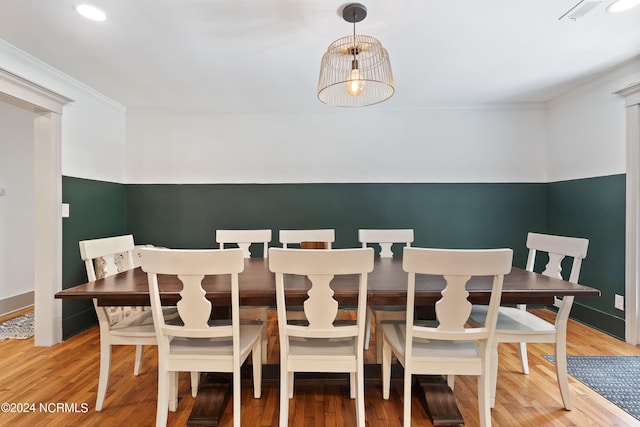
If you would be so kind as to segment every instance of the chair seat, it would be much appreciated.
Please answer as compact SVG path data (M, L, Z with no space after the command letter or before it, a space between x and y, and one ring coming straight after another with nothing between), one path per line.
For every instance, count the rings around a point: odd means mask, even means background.
M329 339L303 338L289 337L288 369L292 372L356 372L358 364L356 353L356 339Z
M170 344L169 359L173 356L180 356L187 355L197 358L212 356L210 357L232 356L232 341L231 337L217 338L190 338L176 337L171 340ZM241 324L240 329L240 353L242 354L249 350L254 343L256 335L261 333L262 329L262 323L257 324Z
M149 324L149 325L153 326L153 321L152 312L149 310L144 310L146 311L131 312L128 316L112 325L112 329L119 329L126 328L132 326L140 326Z
M413 355L414 363L419 362L421 358L432 360L437 359L442 359L444 363L449 363L456 360L460 360L467 364L470 359L475 359L480 357L478 346L475 341L451 341L418 339L414 339L413 348ZM406 338L406 324L397 322L385 322L381 325L387 341L394 349L398 349L400 354L404 355L404 346Z
M551 334L555 333L556 329L554 325L527 311L512 307L499 307L499 311L496 329L497 335L513 333L511 334L526 333L527 335L534 334ZM473 306L470 319L473 323L484 324L488 306Z
M306 359L304 358L321 359L325 356L332 359L339 358L343 358L355 360L354 354L356 346L356 342L355 338L326 339L318 338L299 338L291 337L289 340L289 358Z
M122 320L111 326L110 335L128 335L135 334L141 336L147 335L155 337L156 336L153 322L152 311L150 310L146 310L139 312L134 312ZM177 313L177 310L173 307L168 307L163 309L163 313L168 324L173 324L181 322Z

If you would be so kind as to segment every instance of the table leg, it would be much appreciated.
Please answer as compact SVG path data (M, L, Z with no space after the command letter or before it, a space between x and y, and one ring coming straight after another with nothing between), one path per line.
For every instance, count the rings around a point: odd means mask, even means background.
M425 410L430 417L434 426L456 426L464 424L464 420L458 409L453 391L449 387L444 377L440 376L414 376L414 391L420 399Z
M430 417L434 426L457 426L465 423L458 409L453 391L448 386L446 380L443 376L437 375L426 376L420 375L414 375L414 390L420 399L425 410ZM435 309L434 306L418 306L415 313L416 318L430 320L436 319Z
M188 417L187 426L218 426L228 401L232 394L232 379L231 374L201 373L198 391L189 419Z
M190 416L186 425L195 427L206 426L217 427L232 393L232 374L202 373L197 396ZM434 426L456 426L464 424L464 420L457 407L455 397L444 377L438 375L428 376L415 375L414 380L414 391L421 402L426 412L430 417ZM264 365L263 370L263 384L270 382L277 384L279 380L278 373L279 369L278 365ZM381 376L380 365L365 365L365 380L379 383ZM392 378L402 378L400 365L392 365ZM318 379L324 379L323 374L318 374ZM245 372L245 377L250 376L250 372ZM309 374L310 378L314 378L314 374ZM248 369L244 365L242 369Z

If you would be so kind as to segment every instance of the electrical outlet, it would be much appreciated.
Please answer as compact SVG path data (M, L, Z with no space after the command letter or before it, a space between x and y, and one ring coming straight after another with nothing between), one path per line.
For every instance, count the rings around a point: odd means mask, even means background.
M624 297L620 295L616 294L615 297L614 304L615 308L619 310L624 311Z

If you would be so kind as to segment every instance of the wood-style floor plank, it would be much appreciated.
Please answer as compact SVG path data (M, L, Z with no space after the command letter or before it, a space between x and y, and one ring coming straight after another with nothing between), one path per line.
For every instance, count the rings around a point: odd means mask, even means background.
M155 347L146 347L142 372L138 377L133 376L134 348L122 346L114 348L110 384L103 411L95 412L99 362L99 330L95 327L53 347L33 347L33 340L8 340L0 343L0 402L15 403L14 408L25 412L0 412L0 425L30 426L90 426L103 427L127 425L153 426L155 422L157 383ZM543 358L542 354L553 354L553 346L548 344L529 345L530 374L526 376L521 373L516 345L504 344L499 346L500 360L496 405L492 412L493 426L636 426L640 422L579 382L569 378L574 410L567 412L563 408L555 377L554 366ZM355 426L355 402L350 399L347 384L334 381L325 382L299 381L296 385L294 397L290 402L289 415L291 426L336 427ZM629 345L571 320L568 335L568 355L640 355L640 348ZM398 427L402 425L402 380L393 380L390 401L382 400L380 381L367 380L365 387L367 427ZM263 387L261 399L254 399L249 381L245 381L242 394L242 421L245 426L272 427L278 426L279 408L279 392L277 381L267 382ZM475 377L457 377L455 388L458 405L467 426L478 426L477 385ZM185 426L193 405L187 373L180 375L180 399L177 412L169 414L169 426ZM277 327L275 313L271 311L269 319L269 363L278 363ZM412 401L412 425L431 426L429 418L415 397ZM232 426L231 400L220 423L222 427ZM365 354L367 363L375 363L375 342ZM549 318L551 311L538 309L536 313Z

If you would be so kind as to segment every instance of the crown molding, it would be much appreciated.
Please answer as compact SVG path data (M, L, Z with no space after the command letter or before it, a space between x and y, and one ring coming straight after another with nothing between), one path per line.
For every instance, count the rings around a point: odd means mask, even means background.
M633 105L640 104L640 83L634 83L629 85L624 88L613 93L619 95L625 98L626 107L629 107Z
M74 100L21 77L0 67L0 91L9 97L8 102L15 105L30 111L37 112L50 111L61 115L63 105L74 102Z
M5 41L0 38L0 57L3 53L12 58L19 64L25 66L37 73L41 73L52 78L68 88L83 92L104 104L121 112L126 114L126 107L96 90L66 74L50 65ZM4 69L15 76L29 82L33 85L45 88L41 84L35 83L33 76L27 76L17 70L7 70L7 66L3 64ZM58 87L56 90L62 91Z

